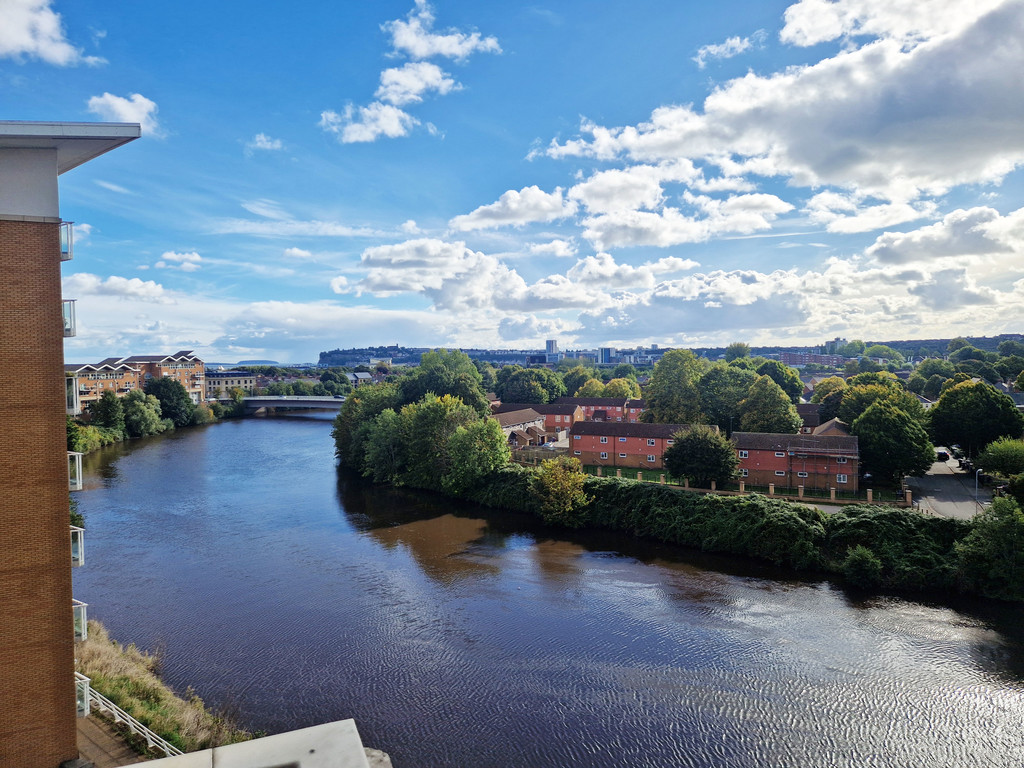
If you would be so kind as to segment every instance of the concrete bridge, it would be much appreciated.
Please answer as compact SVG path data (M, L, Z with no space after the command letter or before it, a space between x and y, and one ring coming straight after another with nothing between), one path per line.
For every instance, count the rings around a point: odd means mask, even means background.
M345 397L319 396L254 396L244 398L243 401L247 411L255 411L261 408L286 409L299 409L340 410L345 401Z

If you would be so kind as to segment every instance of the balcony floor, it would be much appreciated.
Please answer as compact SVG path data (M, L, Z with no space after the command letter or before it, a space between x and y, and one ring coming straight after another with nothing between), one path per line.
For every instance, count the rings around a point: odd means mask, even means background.
M96 768L118 768L142 762L144 759L128 746L109 724L94 716L78 718L78 746L81 758L92 762Z

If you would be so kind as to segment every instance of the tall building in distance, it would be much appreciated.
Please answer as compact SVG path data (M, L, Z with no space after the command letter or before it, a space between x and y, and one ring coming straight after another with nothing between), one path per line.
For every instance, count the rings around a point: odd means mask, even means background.
M546 354L550 355L554 354L558 354L558 344L557 340L546 340Z
M57 768L63 762L78 759L72 594L72 554L68 497L69 477L65 422L67 404L62 340L75 334L74 304L61 297L62 223L58 208L58 176L140 136L138 124L62 123L0 121L0 386L3 392L0 427L6 443L0 457L0 617L0 689L4 695L0 713L0 765L22 768Z
M614 349L607 347L599 347L597 361L601 365L610 365L614 354Z

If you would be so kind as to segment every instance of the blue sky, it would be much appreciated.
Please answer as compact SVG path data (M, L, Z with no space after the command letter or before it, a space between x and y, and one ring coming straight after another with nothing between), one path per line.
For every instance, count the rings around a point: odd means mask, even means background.
M211 360L266 359L312 361L320 350L364 345L538 347L553 337L564 347L816 343L838 336L875 340L1021 332L1024 318L1024 3L995 0L802 0L795 2L486 3L449 0L358 3L179 2L172 5L87 0L0 0L0 102L2 119L141 122L144 137L61 177L61 212L76 223L76 257L63 267L65 297L78 299L79 335L66 343L69 362L190 348Z

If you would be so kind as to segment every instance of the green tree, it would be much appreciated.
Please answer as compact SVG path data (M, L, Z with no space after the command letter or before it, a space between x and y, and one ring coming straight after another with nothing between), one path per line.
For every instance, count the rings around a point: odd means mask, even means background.
M448 394L458 398L482 416L490 414L489 402L482 386L482 376L467 354L457 350L436 349L422 354L419 366L404 376L399 383L404 404L419 402L428 392L440 396Z
M605 386L599 379L593 378L588 380L575 392L574 397L584 398L585 397L603 397Z
M507 440L498 422L491 418L485 418L457 428L448 440L449 468L442 478L442 485L445 491L452 494L460 495L478 484L481 479L508 463L511 455Z
M945 377L937 373L928 378L920 394L927 399L934 401L940 396L944 383L952 379Z
M631 378L635 380L637 376L637 370L632 364L626 363L622 363L615 367L612 372L612 379L623 378Z
M832 392L844 390L847 386L845 379L837 376L832 376L819 381L814 388L811 399L811 403L820 403Z
M724 355L726 363L731 362L737 359L750 357L751 353L750 347L747 343L741 342L733 342L727 346Z
M840 419L848 424L852 424L870 405L879 400L892 399L895 405L923 425L925 419L923 407L915 396L903 388L902 384L894 379L885 384L875 383L848 387L844 392L838 413Z
M332 434L335 444L335 454L343 465L362 471L364 464L364 454L363 441L366 435L363 425L369 423L379 414L387 409L395 409L401 406L401 391L397 385L392 383L385 383L375 385L358 387L348 396L333 424Z
M804 422L793 403L786 395L782 388L768 376L760 376L751 386L750 390L739 406L739 429L743 432L778 432L788 434L796 434Z
M304 380L293 382L292 387L292 394L296 396L312 396L314 393L314 386L312 382Z
M721 430L730 436L734 426L738 428L740 420L740 404L746 397L751 386L758 377L753 371L729 365L715 364L710 367L701 377L698 383L701 410L709 424L717 424Z
M918 394L922 393L927 382L927 380L919 373L915 370L908 378L906 383L908 391Z
M880 344L874 344L863 350L863 355L870 358L882 358L901 365L905 360L901 353L889 346Z
M1024 513L1014 500L1006 498L996 498L988 508L974 518L971 532L961 541L955 545L962 584L969 589L993 598L1015 600L1024 600Z
M545 404L549 402L547 393L540 381L527 375L518 375L510 378L503 391L502 400L515 403ZM528 374L528 369L523 369L519 374Z
M387 407L370 421L363 438L362 445L364 454L362 464L362 474L375 482L400 484L406 467L407 457L407 446L406 437L402 429L402 419L396 411Z
M857 357L863 354L866 348L865 342L858 340L854 340L838 347L836 351L837 355L848 358Z
M154 396L159 400L163 418L169 418L176 428L192 424L195 406L188 392L182 384L175 379L164 377L153 377L146 382L144 388L145 393Z
M1002 358L994 365L1004 380L1011 381L1015 379L1024 369L1024 356L1019 356L1015 355Z
M994 440L1003 436L1019 438L1024 430L1024 418L1017 409L1013 400L984 382L963 381L952 386L943 393L936 404L929 411L933 441L939 445L959 444L971 457L975 456Z
M617 398L636 399L640 397L641 393L639 385L635 379L631 378L613 378L605 385L603 395L604 397Z
M953 352L949 356L949 361L955 364L968 360L974 360L983 361L986 359L984 351L969 345L960 348Z
M597 378L593 369L587 369L580 365L577 365L563 374L563 383L566 389L567 393L574 396L587 381L593 378Z
M972 346L966 338L962 337L957 337L949 341L947 348L947 354L951 354L963 348L970 347Z
M929 358L924 360L917 366L915 370L926 379L938 374L945 378L951 378L955 373L955 366L946 360L935 358Z
M848 549L847 555L841 566L842 574L855 586L866 589L872 589L878 587L882 581L883 563L871 550L859 544Z
M656 365L646 390L646 409L643 415L643 421L658 423L673 423L686 424L699 423L701 418L698 382L704 370L704 365L691 350L677 350L668 351Z
M1007 477L1024 473L1024 440L1007 437L1000 437L989 444L978 456L976 464L987 472Z
M794 404L799 403L804 387L796 370L778 361L769 360L759 366L756 372L762 376L767 375L782 389Z
M998 354L1003 357L1010 357L1014 356L1024 358L1024 343L1016 340L1003 340L997 347Z
M105 390L99 399L90 405L91 422L94 426L103 427L120 433L124 433L125 423L123 405L113 390Z
M586 520L585 508L593 500L584 490L585 478L580 461L572 457L562 456L542 462L537 472L534 482L534 493L539 502L542 519L547 523L575 527L585 524Z
M767 375L761 375L751 386L747 396L740 405L740 430L748 432L777 433L796 434L803 422L795 406L780 386Z
M1014 383L1015 389L1019 392L1024 390L1024 372L1020 373Z
M674 443L664 452L664 464L667 471L674 477L687 478L695 487L710 488L712 481L722 486L734 477L738 461L734 445L716 429L707 425L695 425L687 429L678 430L673 437Z
M135 438L164 432L169 423L173 428L173 422L162 418L161 404L154 395L148 395L142 390L135 389L129 392L122 401L125 425L125 431L128 436Z
M880 399L871 404L851 425L851 433L857 436L862 464L872 472L898 485L906 475L921 476L934 464L935 452L927 433L918 420L899 408L894 399Z
M475 410L452 395L437 396L429 392L421 401L403 406L400 412L401 420L401 433L406 445L406 468L402 476L403 482L414 487L441 491L443 477L451 470L452 460L449 451L449 439L459 426L467 426L480 418Z

